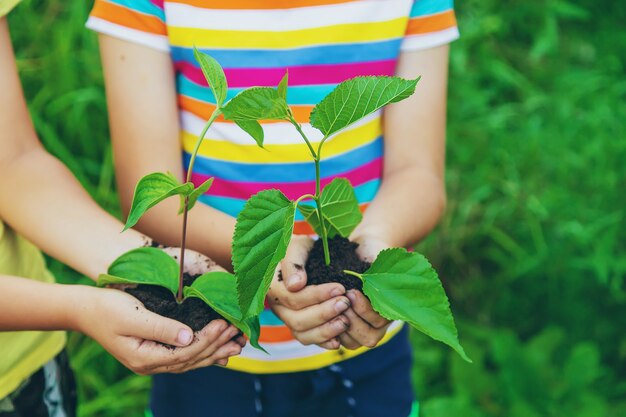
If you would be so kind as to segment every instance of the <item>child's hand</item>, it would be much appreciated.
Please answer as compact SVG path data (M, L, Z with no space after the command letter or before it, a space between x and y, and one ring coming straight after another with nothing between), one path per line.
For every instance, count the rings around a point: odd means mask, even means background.
M239 354L246 341L241 338L231 341L239 333L238 329L222 320L213 321L194 335L189 327L174 320L166 318L146 310L142 303L130 295L118 290L84 287L76 304L76 329L92 337L123 364L135 373L143 375L167 372L178 373L215 364L225 365L229 357ZM155 342L161 342L175 347L171 348Z
M312 286L306 286L306 274L304 267L313 242L309 237L301 236L293 236L286 255L279 268L280 272L275 275L266 299L273 311L289 328L296 339L306 345L316 344L327 349L338 349L340 344L337 336L345 332L348 326L348 319L343 315L349 308L350 302L345 296L345 288L340 284L334 283Z
M390 321L381 316L374 311L368 299L359 290L351 290L346 293L351 303L351 308L344 313L350 322L349 329L343 334L339 336L339 340L343 346L349 349L356 349L362 346L375 347L384 336L389 325ZM389 248L389 245L379 239L370 237L356 238L355 241L360 244L357 253L363 260L372 263L380 251Z

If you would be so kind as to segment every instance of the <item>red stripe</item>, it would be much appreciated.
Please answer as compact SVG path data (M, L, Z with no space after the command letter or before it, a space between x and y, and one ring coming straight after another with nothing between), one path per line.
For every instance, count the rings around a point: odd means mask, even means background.
M253 195L263 190L275 188L281 190L289 199L294 200L305 194L315 192L315 181L280 183L263 183L231 181L215 178L212 186L210 190L210 195L241 199L248 199ZM354 187L358 186L366 182L379 178L382 170L382 158L377 158L371 162L342 175L341 176L348 179ZM192 182L197 186L207 180L209 176L197 173L192 174ZM334 177L330 177L321 180L322 187L334 179Z
M276 87L288 69L290 86L322 84L337 84L353 77L371 75L393 75L395 71L396 60L377 61L361 63L297 66L286 68L242 68L224 69L229 87L240 88L254 86L263 86ZM180 61L175 64L176 70L180 72L193 82L203 86L209 86L199 67L185 61Z

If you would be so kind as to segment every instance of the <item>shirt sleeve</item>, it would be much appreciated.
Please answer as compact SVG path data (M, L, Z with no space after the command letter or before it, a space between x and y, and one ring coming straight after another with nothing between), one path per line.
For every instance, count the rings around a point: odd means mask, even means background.
M167 33L163 4L163 0L96 0L86 25L91 30L111 36L167 52L170 48Z
M406 32L400 48L404 51L424 49L449 43L455 40L459 37L459 33L453 6L453 0L414 0L410 14Z
M0 18L1 18L8 14L21 0L0 0Z

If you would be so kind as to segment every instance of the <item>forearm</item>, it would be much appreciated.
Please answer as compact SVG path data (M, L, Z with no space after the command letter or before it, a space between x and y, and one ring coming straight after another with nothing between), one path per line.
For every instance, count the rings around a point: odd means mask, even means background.
M417 85L414 95L404 101L388 106L384 112L384 138L385 148L382 181L379 191L366 212L363 221L353 234L353 239L361 241L363 237L373 238L392 246L408 247L413 245L425 237L436 225L445 209L446 199L444 175L445 169L446 106L448 46L444 45L426 50L403 53L398 63L397 76L413 79L421 74L422 79Z
M234 218L203 204L199 203L189 212L187 230L187 247L206 255L226 269L231 269L231 242L234 230L235 222ZM152 208L137 225L135 228L151 236L160 243L172 246L180 246L182 234L182 215L178 215L179 203L179 198L171 198Z
M2 298L0 302L0 331L41 330L78 330L77 317L79 309L78 300L86 302L92 291L98 290L85 286L52 284L39 282L29 279L0 275L0 293Z
M386 243L391 247L408 247L413 246L429 234L439 221L445 209L446 201L445 187L441 178L427 171L421 171L412 169L398 172L384 179L376 196L364 214L363 220L353 233L351 239L359 241L368 238L374 238Z
M36 146L9 162L3 163L0 167L0 217L21 234L47 253L93 279L106 270L108 266L116 257L129 250L143 245L146 238L139 233L131 230L121 234L122 224L99 207L90 197L65 166L40 147Z

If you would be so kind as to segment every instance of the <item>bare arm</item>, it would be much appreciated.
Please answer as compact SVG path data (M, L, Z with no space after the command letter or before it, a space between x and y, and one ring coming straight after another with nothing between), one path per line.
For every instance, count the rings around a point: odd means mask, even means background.
M384 120L385 150L383 180L379 191L366 212L362 221L350 238L360 243L359 255L370 262L375 259L379 251L391 247L407 247L416 243L427 235L438 222L445 208L446 199L444 177L445 151L446 104L449 46L445 45L435 48L401 54L396 73L404 78L422 77L414 95L408 99L385 108ZM389 323L373 310L368 299L359 291L352 290L345 293L352 307L344 313L350 322L350 328L338 338L343 346L353 349L363 346L373 347L383 338Z
M445 45L427 50L403 53L400 57L396 75L406 78L422 77L413 96L399 103L394 104L385 109L384 120L385 153L383 179L380 189L364 216L363 221L354 232L352 239L365 242L369 238L384 242L388 247L408 247L423 239L436 225L445 209L446 199L444 177L445 153L446 105L449 45Z
M183 172L176 92L173 67L168 54L135 44L100 34L100 45L106 83L107 97L118 185L123 211L128 214L136 182L143 176L152 172L171 172L182 180ZM199 203L189 214L187 233L187 247L208 255L224 267L230 268L231 262L230 244L234 228L235 219L223 213ZM182 217L177 214L179 202L174 197L152 208L137 225L137 229L148 234L163 244L180 246Z
M0 109L0 196L0 217L36 245L52 256L94 279L118 256L131 249L142 245L145 239L139 232L131 231L120 235L122 225L98 206L84 190L68 169L41 146L31 121L22 92L5 19L0 19Z

